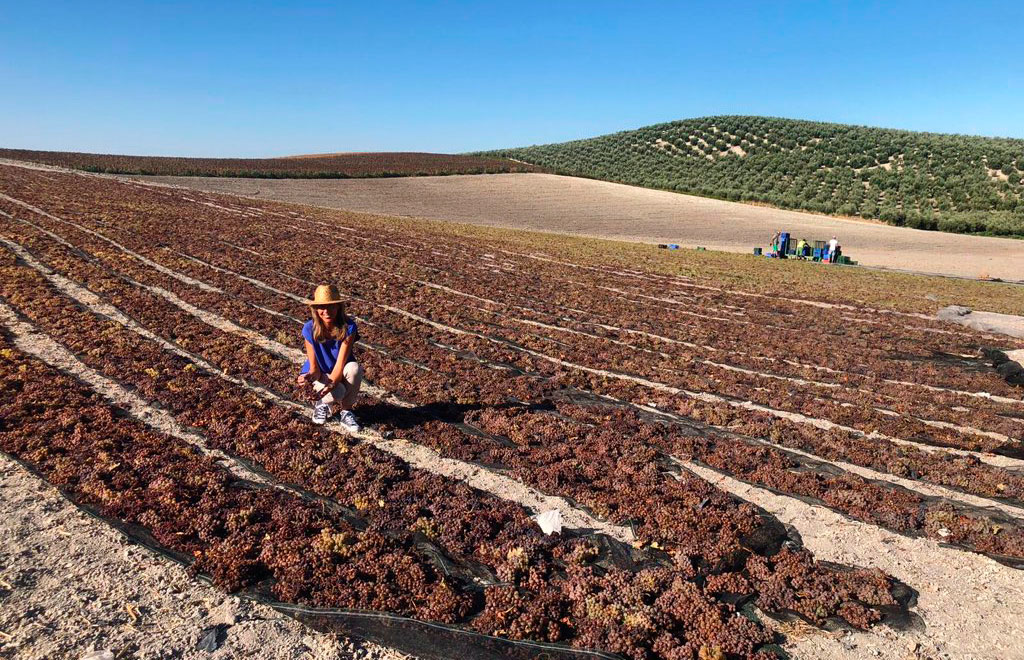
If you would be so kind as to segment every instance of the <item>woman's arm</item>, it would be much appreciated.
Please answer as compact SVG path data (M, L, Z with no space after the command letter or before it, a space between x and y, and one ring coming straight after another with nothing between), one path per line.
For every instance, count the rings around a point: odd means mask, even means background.
M330 382L333 384L341 381L345 364L351 352L351 346L353 337L350 334L342 343L336 363L330 374Z
M320 370L316 358L313 346L308 340L304 340L305 346L305 350L310 367L308 372L305 374L300 374L298 378L300 384L319 378L320 374Z

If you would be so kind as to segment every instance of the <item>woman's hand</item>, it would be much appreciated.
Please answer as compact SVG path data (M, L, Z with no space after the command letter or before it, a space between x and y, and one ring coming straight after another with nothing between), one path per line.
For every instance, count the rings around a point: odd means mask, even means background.
M315 375L310 372L298 374L296 381L299 386L304 386L317 379L318 375Z

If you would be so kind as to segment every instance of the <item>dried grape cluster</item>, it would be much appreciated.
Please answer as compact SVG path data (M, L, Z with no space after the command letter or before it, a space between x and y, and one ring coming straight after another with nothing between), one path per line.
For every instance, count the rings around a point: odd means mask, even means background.
M670 456L696 459L747 481L818 500L853 517L909 533L923 533L992 554L1024 557L1020 526L820 465L760 440L988 496L1021 501L1021 477L973 459L929 453L862 436L874 430L922 442L1017 455L1018 443L994 438L1019 432L1019 394L982 371L939 369L931 355L969 352L974 335L915 318L890 327L817 314L811 308L763 309L742 295L676 278L515 254L467 239L424 234L418 250L399 234L352 218L349 243L375 256L372 266L353 261L351 292L364 329L358 356L374 383L416 405L407 409L364 395L359 417L377 429L434 449L443 456L490 465L546 493L563 496L615 523L632 526L653 568L624 567L587 539L542 536L521 508L407 464L364 443L317 430L288 408L209 373L199 360L287 399L305 401L308 393L291 390L301 308L296 301L322 273L320 263L296 249L296 234L336 222L281 206L198 194L207 204L186 201L180 193L85 177L41 176L1 165L0 176L9 195L47 209L47 216L0 199L0 235L59 273L88 287L152 334L196 356L185 358L133 330L84 308L7 250L0 250L0 296L84 362L159 405L214 446L261 467L274 480L299 486L340 506L331 516L300 501L271 508L266 490L237 492L225 475L209 477L211 497L235 497L220 507L160 470L124 476L124 466L100 450L95 469L116 479L86 479L80 492L92 502L132 502L119 511L171 545L184 524L202 554L196 565L233 589L272 572L278 597L323 605L359 606L466 625L488 633L613 650L631 657L759 657L769 635L729 604L753 599L764 611L792 611L815 623L837 616L864 628L895 604L891 579L878 572L821 566L786 538L777 521L677 467ZM858 430L824 430L732 404L724 398L825 418ZM47 445L14 450L27 461L80 470ZM186 304L231 320L248 331L243 337L213 327L181 308ZM827 334L836 354L829 371L817 370L815 335ZM677 422L658 422L636 404L674 412ZM437 556L468 572L441 579ZM654 304L672 289L687 291L679 304ZM714 393L720 400L699 400L665 388ZM55 409L53 418L74 429L78 417ZM983 435L947 425L964 423L963 409ZM145 510L132 483L147 478ZM264 349L256 334L288 347ZM150 449L155 466L168 448ZM971 396L964 388L990 392L997 397ZM481 591L470 574L492 584ZM594 372L605 368L632 381ZM388 246L405 245L400 259ZM431 548L431 561L414 548Z
M438 597L457 590L408 540L369 530L359 530L293 495L236 481L221 467L182 441L147 429L74 380L13 348L5 337L0 337L0 419L0 448L25 461L75 499L96 509L103 516L144 526L162 546L194 560L193 569L210 575L216 584L230 591L252 586L271 577L278 596L339 607L377 609L449 622L465 617L471 605L471 597ZM331 533L345 534L354 549L347 557L323 552L322 535Z
M877 487L867 484L861 479L848 476L842 480L832 480L833 484L843 485L842 492L855 488L864 492L850 496L839 496L829 487L815 486L819 493L812 493L807 484L802 484L802 489L792 486L783 490L816 496L823 492L829 496L822 498L846 513L876 522L882 522L902 531L928 531L921 523L924 515L913 502L914 498L896 491L888 495ZM1012 493L1020 479L1004 470L993 469L980 464L974 459L952 459L942 456L932 456L918 451L914 459L926 461L925 470L929 464L940 466L956 484L966 483L984 494L994 491L1003 494ZM262 384L272 387L288 377L283 373L292 367L276 358L278 369L273 371L275 359L260 351L246 349L239 355L234 355L228 351L236 343L226 337L217 344L224 348L211 351L207 349L203 354L230 371L260 366L265 374L259 378ZM410 369L415 372L418 368L407 364L378 359L376 355L366 352L362 358L373 366L372 371L375 375L380 375L382 384L390 385L389 372L400 371L394 379L395 388L402 392L402 383L417 383L426 390L431 387L429 374L409 374ZM477 385L468 377L472 374L464 370L446 381L450 383L471 384L485 394L476 398L489 402L496 398L504 398L511 394L530 395L530 385L521 378L504 378L504 382L492 395L486 394L492 381ZM957 539L968 545L978 545L998 554L1014 555L1018 552L1019 542L1012 533L995 538L989 533L982 534L975 541L970 537L977 532L958 534ZM781 427L789 426L803 438L815 438L810 429L782 420L765 420L765 415L759 413L741 412L734 408L724 408L731 418L716 420L722 423L741 416L760 416L764 421L746 423L765 430L760 432L776 437ZM776 463L792 464L792 459L774 450L760 449L752 451L750 447L740 447L747 454L747 464L759 459L757 455L769 452L774 454ZM776 469L776 477L756 479L761 483L775 487L780 487L793 481L795 473ZM453 442L458 446L461 442L459 433L447 428L439 431L434 429L427 433L426 443L437 445L437 441L445 437L453 437ZM196 321L193 333L198 339L208 340L209 328ZM187 324L179 323L176 336L179 341L190 345L194 343L185 332ZM902 459L912 452L906 449L883 446L872 451L900 452ZM499 376L496 371L477 368L493 379ZM883 506L872 506L872 501L881 498L887 500ZM132 301L118 298L119 303L132 307ZM129 295L145 295L128 288ZM549 391L542 388L537 392L535 387L534 396ZM712 456L699 456L713 464ZM731 464L731 458L718 464L727 466ZM762 465L756 472L763 474L767 468ZM904 500L901 505L893 501L893 497ZM730 446L730 453L735 456L737 449ZM824 435L838 435L834 430ZM901 465L907 464L908 460L901 460ZM162 282L168 287L174 283ZM801 475L800 481L808 480ZM730 425L737 429L735 422ZM207 299L206 304L214 304ZM516 385L513 390L508 385Z

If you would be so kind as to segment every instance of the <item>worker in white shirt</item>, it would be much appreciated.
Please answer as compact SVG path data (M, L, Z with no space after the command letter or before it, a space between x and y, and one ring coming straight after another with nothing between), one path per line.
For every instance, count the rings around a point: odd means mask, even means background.
M836 236L833 236L828 243L829 247L829 262L835 262L836 257L836 253L838 246L838 241Z

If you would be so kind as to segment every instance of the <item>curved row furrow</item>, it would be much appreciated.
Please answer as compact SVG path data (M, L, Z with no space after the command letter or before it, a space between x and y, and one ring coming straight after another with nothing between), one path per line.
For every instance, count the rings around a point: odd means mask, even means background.
M700 547L705 555L711 549L706 541L702 543L696 540L702 538L702 533L693 532L693 533L682 535L691 539L689 542L695 547ZM707 499L707 494L706 486L701 486L698 484L689 483L691 484L684 484L684 486L692 490L696 487L698 492L704 493L704 499ZM660 509L664 510L667 513L670 509L665 509L664 505L660 506L656 504L647 503L648 508L651 508L656 511ZM728 530L723 528L720 533L726 536L720 536L719 540L721 541L726 539L727 537ZM717 510L712 507L720 505L711 505L705 510L704 515L708 516L710 511ZM689 501L691 497L695 497L696 493L693 495L688 495L684 501ZM798 605L804 597L794 598ZM808 597L813 597L813 591L807 593ZM250 373L247 377L255 377L256 374ZM396 415L389 415L392 417L401 417L400 413ZM698 523L705 526L707 521L703 521ZM801 604L801 611L807 606ZM689 524L697 524L699 521L694 521ZM250 360L254 365L256 361ZM681 523L677 519L676 524ZM662 479L665 477L660 477L658 478ZM711 500L715 500L713 496ZM820 605L816 605L816 607L820 607Z
M428 619L453 621L468 615L473 602L423 554L417 550L411 538L399 539L375 531L357 529L344 519L292 495L239 482L187 444L171 436L159 434L120 414L75 380L16 349L4 336L0 336L0 390L7 394L0 402L5 424L0 433L0 448L24 461L77 500L94 507L105 516L144 526L160 544L194 561L193 568L210 574L218 586L233 592L273 577L273 592L284 599L302 599L323 605L387 610ZM375 590L366 590L350 577L361 574L375 580ZM330 539L345 538L346 557L336 555Z
M969 427L965 427L962 425L954 425L960 427L965 432L970 432L972 429ZM993 439L997 439L999 434L989 437ZM947 420L943 420L939 422L944 422L948 424L952 424ZM942 425L931 425L937 428L942 428ZM991 431L987 431L987 433L995 433ZM1012 430L1010 432L1012 433L1016 430Z
M297 298L297 297L296 296L296 298Z
M637 577L616 568L600 569L592 565L592 546L578 539L541 538L528 527L516 529L512 546L494 541L494 556L510 555L507 568L498 574L512 582L482 591L444 576L444 565L414 547L415 534L437 534L445 519L419 529L358 530L341 517L325 515L318 504L304 507L320 514L310 521L299 500L278 515L271 515L256 497L225 501L195 462L171 470L163 459L183 456L169 443L142 444L139 433L126 432L126 422L120 419L116 429L132 438L128 447L160 462L146 464L141 475L160 485L154 496L170 488L170 499L159 499L153 515L144 510L127 518L152 528L159 540L201 558L197 568L213 572L218 584L230 589L254 585L272 572L277 597L324 606L382 610L429 620L464 623L478 630L543 641L563 639L584 647L594 645L635 657L647 657L657 639L660 653L694 653L702 647L726 649L744 657L768 657L755 651L771 637L756 625L710 599L673 569L652 567L641 572L645 585L643 603L684 588L688 602L703 613L698 623L690 610L643 604L618 588ZM61 467L80 466L103 481L81 491L107 502L123 501L121 489L134 474L124 468L140 469L138 463L111 449L109 421L98 453L94 443L84 445L82 458L60 454ZM32 369L53 387L26 404L35 412L43 400L51 406L75 405L73 415L54 415L76 442L92 440L86 426L92 412L68 395L74 384L41 365ZM15 431L2 433L3 446L46 470L47 451L67 451L49 432L47 445L22 448L11 435L32 440L40 435L25 415L7 411ZM616 627L615 621L586 615L584 600L597 594L607 606L632 611L638 607L657 624L658 634ZM468 495L433 491L426 500L444 503L447 517L458 517L455 510ZM172 526L160 515L166 505L176 506L177 521L186 515L195 527ZM188 475L188 485L212 501L173 491L176 474ZM474 517L495 520L493 501L475 510ZM16 387L33 387L37 381L15 381ZM222 543L217 537L223 525L230 532ZM47 473L58 485L67 477ZM212 528L184 539L180 534ZM377 507L367 506L363 513L373 516ZM11 352L0 352L0 358L12 360ZM118 517L121 508L104 512ZM208 522L208 510L218 517ZM266 534L270 524L277 530Z
M440 290L457 295L462 293L448 287L438 285L428 281L420 280L412 279L421 284ZM956 392L951 390L949 394L961 394L981 399L992 398L987 392ZM891 400L900 401L906 398L906 392L898 391L886 394ZM871 383L872 389L879 389L879 384L883 389L888 385L897 385L900 383L888 383L883 380ZM477 300L482 301L486 300L495 304L505 304L498 301L482 298L474 294L463 293L461 294ZM797 378L801 380L817 379L818 374L812 372L811 374L802 374ZM380 269L371 269L375 274L396 277L401 277L403 276L388 273ZM949 410L949 406L935 406L934 409L940 415ZM928 391L929 396L933 396L935 392L941 390L932 386L924 386ZM1018 403L1018 400L1005 397L1000 397L1002 402ZM746 364L747 368L754 367L759 373L763 366L755 364ZM935 421L942 421L948 423L956 424L956 419L941 419ZM959 424L965 431L969 433L971 427ZM778 375L783 377L787 374L769 374L764 375L771 377ZM827 372L836 370L826 368L821 370L813 370ZM805 368L811 367L813 365L801 365ZM519 309L525 310L530 309L520 306ZM764 360L764 357L758 357L757 360ZM921 399L922 402L927 402L927 399ZM642 346L637 348L645 350ZM616 342L612 337L611 341ZM741 363L747 360L740 360ZM991 433L996 431L988 430ZM997 400L1000 399L997 394Z
M927 420L919 423L917 427L903 428L908 423L908 419L892 420L890 414L884 414L889 411L869 411L877 413L870 430L880 426L884 431L898 421L901 426L894 427L904 435L908 433L921 434L926 427L942 429L944 435L940 435L937 444L958 446L956 437L965 435L975 439L979 434L972 432L976 430L986 439L982 440L963 440L958 444L962 447L964 442L968 442L968 448L978 448L993 449L998 447L992 444L993 440L997 442L1007 442L1011 438L1002 433L968 427L947 422L929 423L934 420ZM802 417L821 417L824 412L824 417L840 418L844 423L839 423L839 427L847 427L851 419L863 414L863 408L857 407L853 410L845 410L841 407L833 407L823 411L816 411L812 416L804 415ZM734 385L740 388L733 396L742 399L744 394L750 395L749 391L745 392L741 383ZM1008 427L1004 426L1000 427L1012 433L1017 431L1012 425ZM825 403L819 397L815 397L814 401L818 401L818 408ZM682 387L675 388L681 391L693 391ZM761 405L765 403L770 403L771 399L760 398L764 399ZM790 393L786 392L785 397L789 397ZM839 402L844 406L848 402ZM701 378L698 373L695 378ZM771 404L766 407L772 409ZM949 438L952 433L954 439ZM891 431L886 435L892 435ZM791 410L784 412L795 412ZM650 380L648 377L643 380ZM979 444L985 442L989 444Z
M476 489L519 504L536 512L554 509L561 511L566 528L591 529L622 541L634 541L631 530L610 525L574 508L562 499L546 496L514 480L499 474L488 474L485 478L477 466L444 458L402 440L384 438L371 430L361 436L376 447L407 462L413 467L463 481ZM28 265L41 274L57 289L99 316L115 321L133 332L192 363L204 372L217 376L234 385L245 387L269 403L281 405L305 415L307 408L264 388L250 384L219 369L212 364L153 333L87 289L48 268L17 244L0 237L2 243ZM242 336L264 349L294 360L298 352L216 316L193 307L159 288L140 284L158 295L172 299L176 305L199 317L206 323L220 330ZM142 417L156 416L163 428L180 438L205 447L202 439L181 429L177 422L163 411L147 406L135 395L119 390L117 404L128 406L131 411L143 410ZM368 384L366 392L390 404L408 408L414 406ZM259 480L261 476L246 472L245 478ZM116 385L108 381L104 387L114 389ZM92 378L104 380L102 376L95 374Z
M781 295L738 290L700 284L689 278L652 273L648 273L604 267L597 267L553 258L549 255L537 253L529 254L501 249L503 253L533 260L562 265L574 269L581 269L608 275L616 275L653 282L661 288L668 284L742 298L755 298L771 302L779 301L823 309L836 309L855 312L862 312L907 318L930 323L922 329L938 329L947 332L959 333L957 329L939 328L939 324L934 318L924 314L903 312L896 310L874 308Z
M940 528L936 530L933 530L933 532L937 532L944 528ZM1001 538L1005 538L1004 539L1008 538L1008 536L1005 536ZM777 484L782 482L778 482L778 480L775 480ZM942 536L942 534L939 534L939 536Z
M332 226L327 223L319 223L319 226L327 227L330 226ZM298 215L297 213L296 215Z

